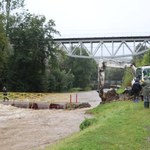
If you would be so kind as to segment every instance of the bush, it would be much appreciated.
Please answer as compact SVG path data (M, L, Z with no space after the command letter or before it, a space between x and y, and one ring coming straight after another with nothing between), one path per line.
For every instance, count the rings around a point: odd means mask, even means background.
M132 72L131 69L132 68L126 68L126 70L123 78L123 82L122 86L125 87L131 86L131 82L133 78L133 76L131 72Z
M90 119L86 118L80 125L80 129L82 130L92 125L93 124L97 121L95 118L88 118Z
M82 88L71 88L69 91L69 92L73 92L82 91Z
M122 94L125 90L126 89L122 87L116 90L117 95L118 94Z
M82 91L89 91L93 89L90 87L86 87L82 89L84 90Z

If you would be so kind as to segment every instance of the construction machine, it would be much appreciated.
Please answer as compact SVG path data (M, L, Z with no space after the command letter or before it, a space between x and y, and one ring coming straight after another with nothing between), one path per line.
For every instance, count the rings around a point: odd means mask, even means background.
M117 68L123 68L131 66L129 65L131 64L121 62L117 62L112 60L108 60L106 61L99 61L98 64L98 88L99 96L101 97L102 101L105 99L104 88L106 87L105 84L105 75L106 67Z
M138 78L140 82L140 83L144 82L144 77L147 76L150 78L150 66L141 66L136 68L136 67L132 65L133 66L131 66L134 73L134 76L132 82L132 86L136 78Z
M122 68L125 69L126 67L130 67L132 71L133 78L131 84L132 85L134 84L135 80L136 79L138 78L141 84L144 82L144 77L146 76L150 77L150 66L145 66L137 67L136 68L134 64L122 62L120 61L121 62L117 61L110 60L106 61L99 61L98 66L98 87L99 95L102 99L103 102L104 93L105 81L105 75L106 67L118 68Z

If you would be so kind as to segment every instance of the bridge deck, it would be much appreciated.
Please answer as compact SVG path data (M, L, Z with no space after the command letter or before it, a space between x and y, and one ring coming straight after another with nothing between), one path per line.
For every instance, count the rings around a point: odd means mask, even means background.
M54 38L55 43L56 42L68 43L72 42L70 43L78 43L80 41L89 43L92 42L102 41L109 42L113 42L111 41L116 42L120 42L124 40L127 42L134 42L134 41L138 42L142 42L144 40L150 40L150 36L122 36L122 37L120 36L118 37L84 37L80 38L82 37L78 38Z

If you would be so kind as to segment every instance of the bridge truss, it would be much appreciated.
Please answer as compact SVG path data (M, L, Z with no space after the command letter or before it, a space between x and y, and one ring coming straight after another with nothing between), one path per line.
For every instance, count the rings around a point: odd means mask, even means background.
M150 47L150 36L127 36L123 37L96 37L76 38L58 38L54 39L55 42L58 47L62 49L66 52L68 56L74 57L85 58L91 58L105 60L103 59L108 59L108 60L112 59L129 60L126 58L132 58L132 57L143 53L147 51ZM84 52L83 51L83 50L87 52L86 53ZM80 50L80 52L76 52ZM142 52L141 50L142 48Z

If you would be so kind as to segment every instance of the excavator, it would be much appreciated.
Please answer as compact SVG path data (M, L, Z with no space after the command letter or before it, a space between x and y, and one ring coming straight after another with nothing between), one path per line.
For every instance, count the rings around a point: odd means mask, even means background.
M126 67L130 67L132 71L133 78L131 82L131 85L133 85L135 81L136 78L138 78L141 84L144 82L144 76L146 76L150 77L150 66L147 66L135 67L135 65L130 63L126 63L119 61L121 62L117 62L111 60L107 61L99 61L98 66L98 89L99 95L102 99L103 102L104 96L105 80L105 75L106 67L119 68L123 68L125 69Z
M131 65L131 67L133 71L134 76L132 82L132 86L136 78L140 78L139 79L141 83L144 82L144 77L146 76L150 77L150 66L145 66L137 67L137 68L133 65Z

